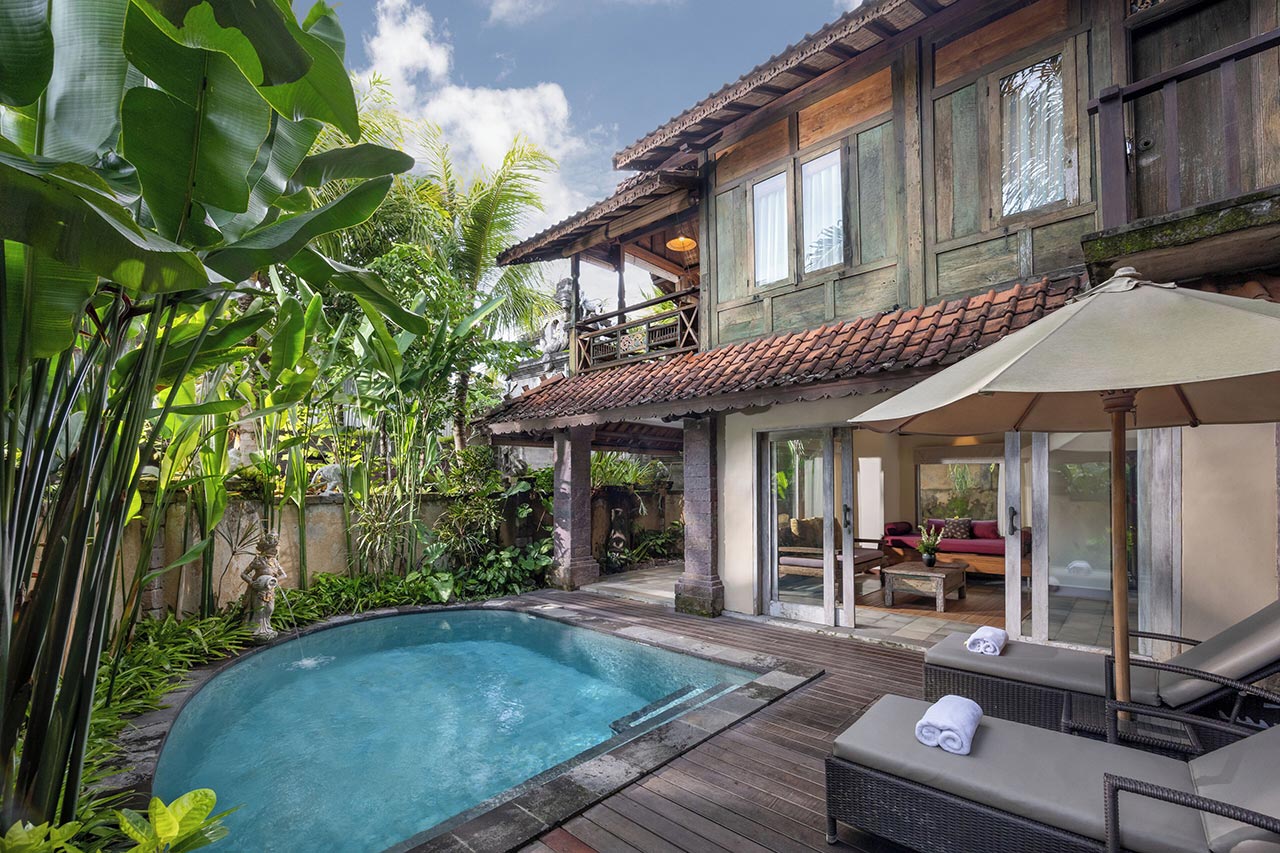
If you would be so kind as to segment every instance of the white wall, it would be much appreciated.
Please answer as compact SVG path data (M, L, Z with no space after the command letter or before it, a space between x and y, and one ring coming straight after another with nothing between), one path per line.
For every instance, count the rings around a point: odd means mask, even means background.
M1182 634L1194 638L1206 638L1277 599L1277 427L1268 425L1208 426L1183 430L1182 445L1183 521Z

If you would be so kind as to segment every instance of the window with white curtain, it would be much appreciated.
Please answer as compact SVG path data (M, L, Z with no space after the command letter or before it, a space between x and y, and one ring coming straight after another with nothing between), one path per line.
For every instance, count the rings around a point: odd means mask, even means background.
M804 234L804 268L806 272L822 269L843 262L844 252L843 200L840 151L837 149L803 164L801 168L803 230Z
M787 182L785 173L781 173L755 184L752 188L754 216L754 280L756 285L766 285L786 279L789 274L788 263Z
M1002 211L1005 216L1041 207L1066 198L1065 171L1064 107L1061 54L1038 62L1001 79L999 88L1002 124Z

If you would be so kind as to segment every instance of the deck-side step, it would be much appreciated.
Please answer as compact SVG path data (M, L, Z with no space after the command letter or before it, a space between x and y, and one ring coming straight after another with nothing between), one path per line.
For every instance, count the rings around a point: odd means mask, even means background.
M734 689L736 685L730 682L722 682L707 688L701 689L688 685L617 720L610 724L611 729L617 733L621 734L642 725L649 728L665 722L714 698L729 690Z
M610 723L610 728L615 732L620 733L632 727L643 718L658 712L680 700L695 689L693 685L685 685L657 700Z

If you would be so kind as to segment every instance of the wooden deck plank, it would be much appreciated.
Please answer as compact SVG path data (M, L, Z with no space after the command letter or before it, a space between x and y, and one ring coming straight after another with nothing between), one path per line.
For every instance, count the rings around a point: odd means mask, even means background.
M918 652L728 617L709 619L678 614L668 608L583 593L539 592L529 596L617 622L654 627L692 638L823 667L827 674L691 750L544 836L542 842L555 853L682 851L723 851L802 853L817 850L883 851L897 848L842 829L839 845L825 844L825 791L823 762L835 739L873 700L888 692L919 698L923 693L923 656Z

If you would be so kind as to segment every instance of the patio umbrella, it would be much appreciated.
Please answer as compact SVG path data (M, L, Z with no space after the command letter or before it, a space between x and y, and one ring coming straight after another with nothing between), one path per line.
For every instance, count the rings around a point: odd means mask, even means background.
M1060 309L861 414L849 422L878 431L907 434L962 435L1011 431L1111 431L1112 596L1117 699L1129 701L1128 600L1124 458L1126 429L1280 421L1280 304L1200 291L1141 280L1134 268L1124 267L1104 283L1077 296Z

